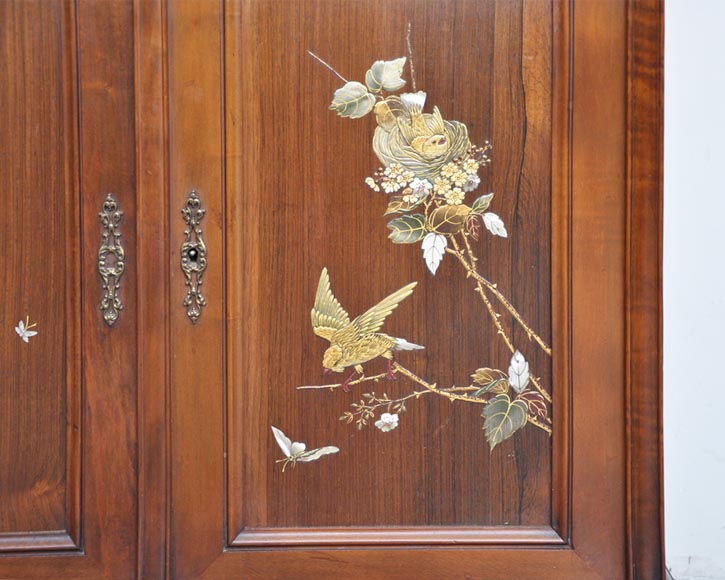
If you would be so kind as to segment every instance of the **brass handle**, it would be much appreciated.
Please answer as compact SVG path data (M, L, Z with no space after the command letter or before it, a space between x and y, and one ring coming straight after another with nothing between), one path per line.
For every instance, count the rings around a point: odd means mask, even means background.
M102 281L103 295L100 306L105 321L110 327L116 322L123 307L120 297L120 281L125 269L125 253L121 243L121 235L118 229L124 214L118 208L118 204L112 193L108 193L99 216L102 225L101 244L98 253L98 271Z
M184 232L185 238L181 248L181 268L186 278L185 283L188 288L183 304L187 309L187 315L192 323L196 323L200 317L202 308L206 305L206 300L202 292L203 275L207 265L207 252L202 230L199 226L205 215L205 210L201 205L201 201L195 190L191 191L184 206L181 211L184 221L188 226Z

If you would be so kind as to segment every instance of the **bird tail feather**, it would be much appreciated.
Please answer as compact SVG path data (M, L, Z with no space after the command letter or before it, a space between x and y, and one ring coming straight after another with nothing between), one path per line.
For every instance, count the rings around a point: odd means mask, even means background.
M409 342L404 339L400 338L395 338L396 345L393 350L409 351L412 350L417 350L424 349L424 346L419 345Z

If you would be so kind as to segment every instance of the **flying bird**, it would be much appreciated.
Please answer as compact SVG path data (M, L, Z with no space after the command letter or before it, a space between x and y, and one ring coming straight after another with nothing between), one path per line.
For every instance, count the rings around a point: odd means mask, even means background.
M399 303L411 294L417 282L411 283L388 296L364 313L351 321L349 315L331 292L329 276L325 267L319 279L314 308L310 311L313 333L331 342L323 356L323 365L325 374L332 372L343 372L345 368L353 366L354 372L341 384L344 391L349 393L349 385L357 373L361 379L364 375L362 364L381 356L388 360L387 378L394 379L392 369L393 351L419 350L425 347L378 332L389 314L397 307Z

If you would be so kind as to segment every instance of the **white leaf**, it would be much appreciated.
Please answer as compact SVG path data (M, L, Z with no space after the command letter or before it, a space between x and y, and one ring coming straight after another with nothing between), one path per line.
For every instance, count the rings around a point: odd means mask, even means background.
M286 457L290 457L293 453L292 452L292 443L290 439L279 429L274 426L271 426L274 436L279 446Z
M329 109L336 111L339 116L346 117L353 119L359 118L369 113L373 108L375 104L375 97L369 93L365 85L358 82L351 81L335 91L332 103L330 104Z
M429 232L424 238L422 244L424 259L428 268L434 276L444 256L447 245L447 241L445 236L434 232Z
M490 212L483 215L483 220L486 227L492 234L507 238L507 232L504 224L500 217L496 214Z
M522 354L517 350L512 356L508 372L509 374L509 383L514 390L518 393L521 393L527 386L530 380L529 369L529 365Z
M397 91L405 85L405 81L401 77L406 58L402 57L391 61L376 61L367 72L365 77L366 83L369 89L374 92L378 92L382 89L391 92Z
M304 462L309 462L317 460L323 456L339 452L339 447L331 446L324 447L312 450L306 452L297 459L297 461Z

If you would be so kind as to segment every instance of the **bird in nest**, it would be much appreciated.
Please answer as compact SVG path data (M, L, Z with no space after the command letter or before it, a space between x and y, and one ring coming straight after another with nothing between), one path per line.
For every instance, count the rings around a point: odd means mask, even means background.
M400 164L415 174L420 179L427 179L432 182L439 174L443 166L457 158L465 158L471 146L466 126L461 122L444 120L438 108L434 107L432 114L422 112L426 101L426 93L419 91L415 93L406 93L399 96L391 95L376 104L374 109L378 126L375 131L373 139L373 148L380 161L387 167L395 163Z
M345 368L353 366L354 370L342 385L344 391L349 392L350 383L357 373L361 379L365 376L362 364L381 356L388 360L387 379L394 379L392 364L394 351L420 350L425 347L378 332L389 314L397 307L399 303L411 294L417 282L410 283L388 296L364 313L351 321L349 315L331 292L329 276L325 267L319 279L314 307L311 311L311 320L314 333L331 342L323 356L323 373L343 372Z
M376 115L379 125L389 132L393 127L397 127L406 142L425 159L431 160L445 155L451 146L449 131L437 107L434 108L433 114L424 114L423 109L426 98L426 93L420 91L416 93L408 93L398 96L393 95L378 103L375 108Z

